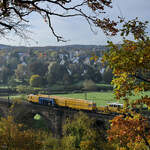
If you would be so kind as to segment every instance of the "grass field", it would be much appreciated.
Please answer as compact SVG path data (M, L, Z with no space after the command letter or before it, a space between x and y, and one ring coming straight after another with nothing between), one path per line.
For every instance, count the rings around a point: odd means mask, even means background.
M81 93L69 94L56 94L59 96L73 98L82 99L93 100L91 101L96 102L97 105L99 106L103 106L107 104L107 103L116 102L123 103L123 102L121 99L120 101L115 99L115 97L113 93L114 92L90 92L85 95L85 93ZM134 100L139 99L141 95L146 95L150 96L150 91L146 92L143 93L145 94L141 94L134 96L129 97L130 100Z
M87 92L89 93L84 94L86 93L82 93L68 94L56 94L59 96L72 98L81 99L85 99L90 100L97 103L97 105L104 105L109 102L113 102L114 100L113 93L111 92Z

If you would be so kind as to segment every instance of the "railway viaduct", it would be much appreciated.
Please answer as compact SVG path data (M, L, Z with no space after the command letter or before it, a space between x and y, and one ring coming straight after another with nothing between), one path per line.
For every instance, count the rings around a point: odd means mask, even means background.
M29 120L35 120L33 119L36 114L39 114L46 122L46 128L50 129L54 136L59 137L62 135L62 127L65 122L67 118L70 118L74 116L74 114L78 112L78 110L76 110L61 108L51 107L45 106L29 103L25 101L17 102L14 103L13 101L5 99L1 99L0 97L0 116L3 117L7 117L8 115L12 115L16 121L18 121L26 124L26 123L31 121ZM87 116L94 118L97 124L100 128L104 128L108 127L109 122L115 115L108 114L104 114L89 112L85 112L89 115Z

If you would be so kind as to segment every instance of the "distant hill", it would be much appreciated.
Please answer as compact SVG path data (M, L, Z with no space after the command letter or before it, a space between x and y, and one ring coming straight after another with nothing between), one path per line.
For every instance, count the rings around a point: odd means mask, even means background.
M10 46L2 44L0 44L0 50L3 49L11 47Z
M58 46L51 46L37 47L33 47L17 46L12 46L0 44L0 50L16 50L20 51L29 50L39 50L43 51L50 50L72 50L70 49L75 50L103 50L107 49L106 46L102 45L74 45Z

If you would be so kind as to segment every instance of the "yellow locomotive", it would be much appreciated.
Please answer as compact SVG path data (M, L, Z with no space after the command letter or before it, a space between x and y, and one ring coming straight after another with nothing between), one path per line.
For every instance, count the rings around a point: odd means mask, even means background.
M50 95L46 95L40 94L36 95L30 94L27 99L30 102L35 103L43 105L51 106L55 106L66 107L74 109L83 110L95 111L97 110L96 103L95 103L91 101L80 99L68 98L56 96Z

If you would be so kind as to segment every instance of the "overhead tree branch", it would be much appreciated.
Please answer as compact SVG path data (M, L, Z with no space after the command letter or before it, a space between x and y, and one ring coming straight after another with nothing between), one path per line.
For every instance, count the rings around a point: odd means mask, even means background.
M72 17L76 17L78 16L86 19L86 20L90 26L91 30L94 32L92 25L94 25L99 28L100 28L108 35L115 35L118 31L116 27L117 23L118 22L111 21L108 19L102 17L100 13L105 13L105 7L110 7L111 9L112 0L81 0L74 2L70 0L7 0L0 2L0 30L4 32L10 30L14 30L15 32L19 32L18 27L23 29L24 28L24 24L30 22L30 20L27 20L27 16L35 12L42 16L45 22L46 19L50 29L53 34L57 39L57 41L65 41L62 37L56 34L55 29L51 20L51 16L56 16L62 18ZM52 8L59 8L59 10L57 9L52 10Z

